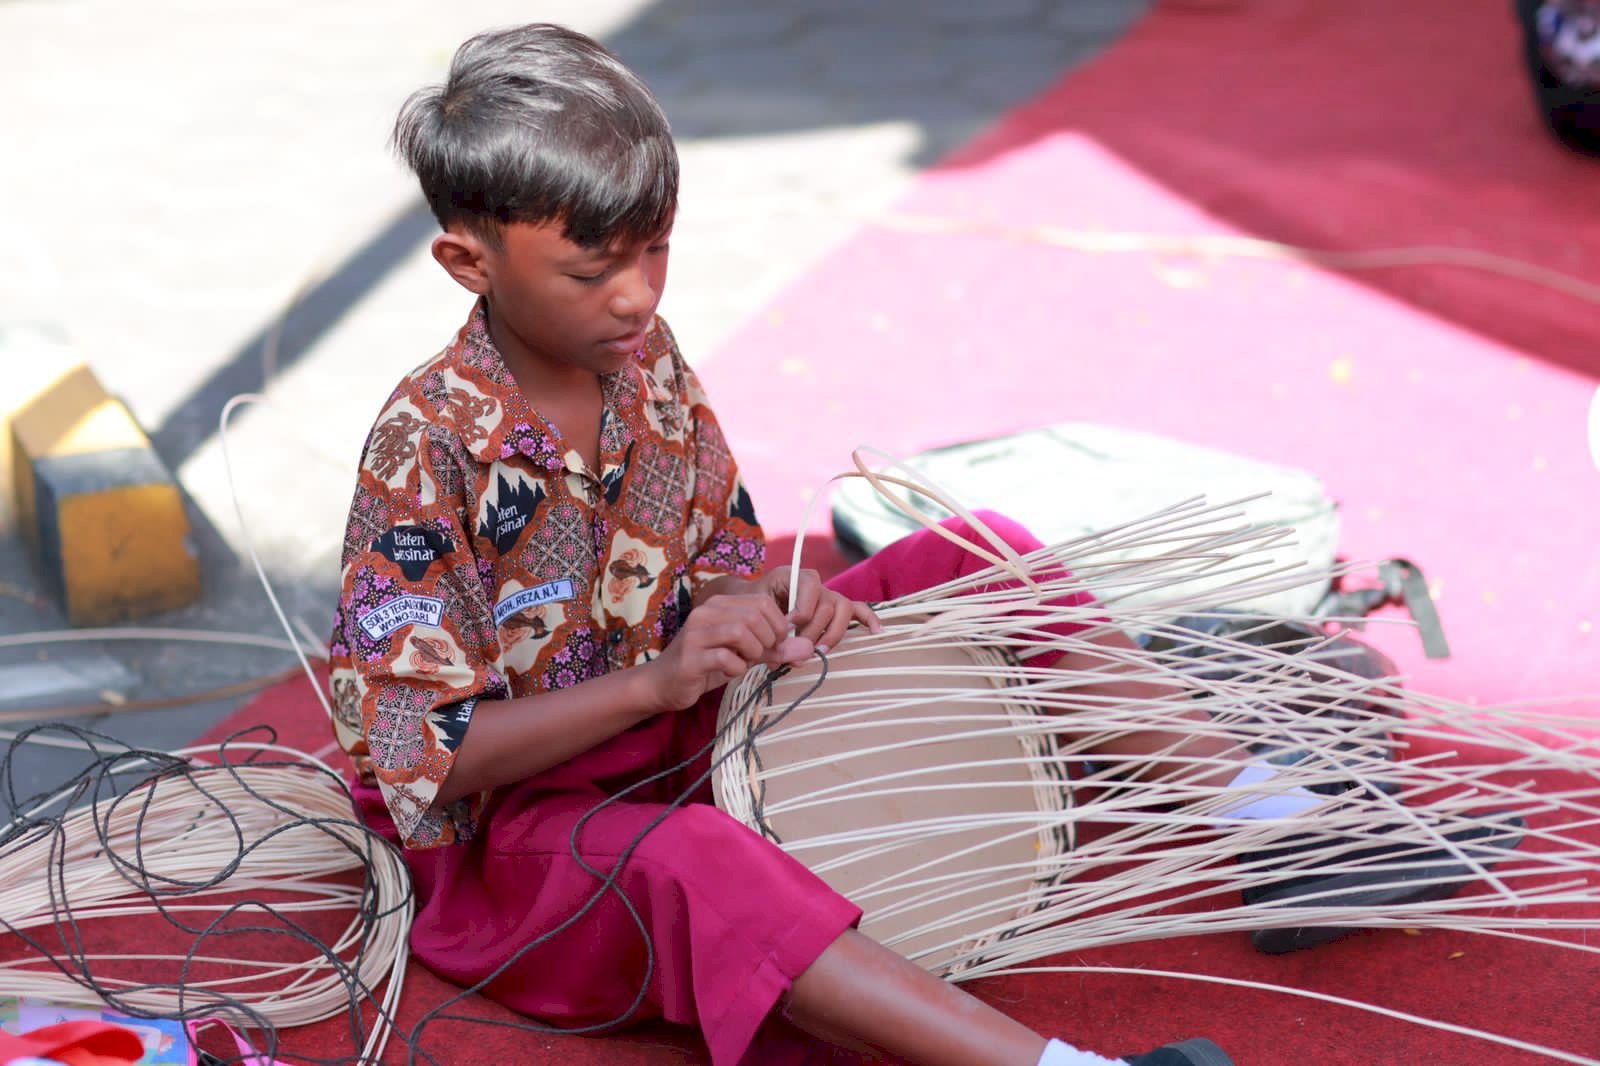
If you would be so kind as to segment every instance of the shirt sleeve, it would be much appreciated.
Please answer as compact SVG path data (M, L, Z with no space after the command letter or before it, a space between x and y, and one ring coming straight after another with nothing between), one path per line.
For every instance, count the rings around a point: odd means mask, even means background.
M403 395L392 402L369 439L347 530L331 658L336 727L359 772L378 785L405 847L428 848L470 838L485 797L479 794L441 807L436 801L480 699L504 698L508 689L496 666L499 648L488 600L466 523L465 451L448 429L433 425Z
M683 364L689 443L694 455L695 485L691 503L687 575L691 590L697 590L709 581L726 575L753 576L760 572L765 562L765 540L750 497L722 431L695 373Z

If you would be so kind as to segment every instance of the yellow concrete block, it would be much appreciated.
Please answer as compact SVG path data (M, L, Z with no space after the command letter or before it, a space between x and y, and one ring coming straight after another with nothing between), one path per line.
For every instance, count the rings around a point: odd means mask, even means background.
M10 419L14 507L19 528L62 599L64 610L74 625L97 625L177 608L193 602L200 593L199 567L181 492L126 406L107 393L88 366L78 364L63 369L16 409Z
M79 361L60 331L43 324L0 322L0 368L3 368L5 384L0 390L0 534L15 532L15 524L12 506L14 496L11 418L18 410Z

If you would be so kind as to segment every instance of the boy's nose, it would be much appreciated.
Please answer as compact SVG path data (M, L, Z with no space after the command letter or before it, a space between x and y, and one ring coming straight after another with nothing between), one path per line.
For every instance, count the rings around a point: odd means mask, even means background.
M610 310L619 318L635 317L650 310L653 306L656 294L648 276L644 270L637 266L623 273L612 295Z

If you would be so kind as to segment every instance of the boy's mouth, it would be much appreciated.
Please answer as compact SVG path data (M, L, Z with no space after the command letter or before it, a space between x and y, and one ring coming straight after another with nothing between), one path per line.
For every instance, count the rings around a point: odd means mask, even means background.
M648 331L647 327L641 326L635 331L616 337L601 342L603 346L619 352L630 354L642 346Z

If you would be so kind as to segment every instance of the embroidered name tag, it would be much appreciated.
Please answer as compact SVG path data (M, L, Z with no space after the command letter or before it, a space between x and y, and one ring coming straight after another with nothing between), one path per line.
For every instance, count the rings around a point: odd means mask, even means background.
M448 706L437 709L432 716L438 730L440 741L445 749L452 752L458 750L480 698L474 695L452 707Z
M492 542L498 554L507 554L513 549L522 531L532 519L540 502L546 495L542 486L531 482L514 473L511 479L502 471L497 479L497 491L493 500L486 503L483 517L478 528L478 535Z
M576 595L574 584L570 579L560 579L516 592L502 600L496 606L494 614L496 626L502 626L508 618L525 608L541 604L572 599Z
M398 565L406 578L413 581L420 579L434 562L455 550L454 540L447 533L422 526L400 526L389 530L372 542L371 550L379 553Z
M440 598L415 595L404 595L377 606L359 618L359 624L370 639L376 640L391 633L405 625L416 624L437 628L442 618L444 603Z

